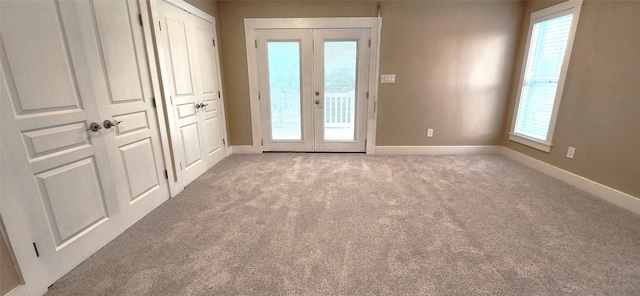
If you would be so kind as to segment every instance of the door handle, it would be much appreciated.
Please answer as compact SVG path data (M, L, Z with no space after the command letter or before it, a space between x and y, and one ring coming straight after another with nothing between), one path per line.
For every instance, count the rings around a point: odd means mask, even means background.
M123 121L112 120L114 121L106 120L103 123L104 128L109 129L112 127L117 125Z
M206 106L208 106L208 104L200 103L198 104L196 104L196 109L203 109L201 110L206 111Z
M101 128L102 130L102 126L98 123L96 122L92 122L87 130L88 131L96 132L100 130Z
M320 105L320 100L315 100L315 104L318 105Z

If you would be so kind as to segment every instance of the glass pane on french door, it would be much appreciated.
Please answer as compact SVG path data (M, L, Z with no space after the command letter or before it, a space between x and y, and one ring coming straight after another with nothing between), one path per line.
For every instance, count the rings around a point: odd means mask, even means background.
M339 141L355 141L355 107L357 53L357 41L324 41L324 100L324 140Z
M270 99L271 129L272 140L302 140L301 92L300 73L300 43L296 41L291 42L275 41L269 41L267 45L268 75L269 79Z

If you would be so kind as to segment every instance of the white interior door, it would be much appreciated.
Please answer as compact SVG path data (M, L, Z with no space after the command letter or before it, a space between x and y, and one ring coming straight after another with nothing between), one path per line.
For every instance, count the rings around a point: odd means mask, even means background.
M170 119L170 129L173 148L174 162L179 183L184 187L222 159L226 155L223 134L223 124L221 108L217 55L214 48L215 32L213 24L165 2L160 2L159 7L159 24L157 34L163 62L162 74L164 82L165 93L168 97L168 105L174 114Z
M51 1L2 1L0 58L2 62L0 92L2 100L2 142L3 166L7 166L13 174L12 183L3 177L2 186L15 186L17 194L2 196L22 208L30 223L22 234L33 241L33 255L38 256L37 267L43 276L40 280L48 286L114 238L149 211L169 197L159 143L158 129L152 105L149 72L138 14L142 11L135 1ZM108 129L103 127L103 120L121 120L120 125ZM35 270L32 265L22 270Z
M88 59L91 69L102 69L93 75L93 83L101 93L97 102L104 134L113 170L115 184L124 216L130 224L135 222L168 198L168 185L163 157L157 116L143 29L141 22L141 8L136 0L94 1L89 6L95 18L96 27L83 26L85 48L102 59ZM91 14L82 14L83 23L91 22Z
M198 75L194 75L199 81L198 95L201 99L201 112L200 116L203 122L204 130L204 136L206 143L204 151L209 167L213 166L225 157L224 123L221 98L218 55L215 49L215 28L213 24L201 18L191 15L191 21L193 24L195 57L196 61L194 69Z
M364 152L366 137L366 119L369 79L370 50L369 45L370 29L263 29L256 31L257 56L262 139L263 151L306 151L329 152Z

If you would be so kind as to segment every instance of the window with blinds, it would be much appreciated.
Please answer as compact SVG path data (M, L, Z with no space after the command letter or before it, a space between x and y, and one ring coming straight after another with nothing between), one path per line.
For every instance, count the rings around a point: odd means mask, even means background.
M511 132L510 139L526 144L545 151L550 151L553 127L562 91L565 73L575 28L574 22L577 22L577 12L574 6L567 8L567 4L581 3L581 1L569 1L532 14L528 38L528 48L525 57L518 98L517 110Z

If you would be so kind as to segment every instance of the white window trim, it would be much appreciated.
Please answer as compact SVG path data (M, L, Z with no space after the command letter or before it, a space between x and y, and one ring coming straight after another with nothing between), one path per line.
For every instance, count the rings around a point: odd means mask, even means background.
M509 134L509 139L516 142L547 152L551 150L554 131L560 103L562 97L567 70L571 55L576 30L583 0L570 0L532 13L530 19L527 37L518 87L517 98L516 104L514 109L511 127ZM573 13L573 20L568 37L564 60L562 65L552 112L546 140L543 141L515 133L515 127L520 105L520 100L525 73L527 60L529 53L532 32L534 24L563 15L569 14Z
M257 55L254 43L257 29L285 29L289 28L306 29L366 28L371 29L371 46L369 87L372 98L368 101L367 114L367 135L366 154L373 154L375 150L377 122L377 113L378 87L377 78L379 74L380 44L380 36L382 24L382 17L339 17L335 18L245 18L244 22L245 28L245 41L247 56L248 80L249 82L253 145L248 146L252 153L262 153L261 136L260 104L258 96Z

